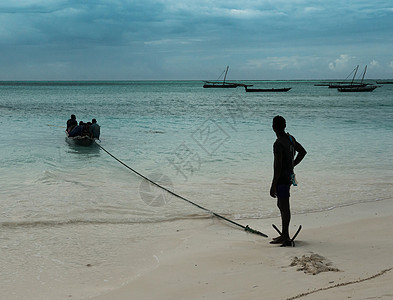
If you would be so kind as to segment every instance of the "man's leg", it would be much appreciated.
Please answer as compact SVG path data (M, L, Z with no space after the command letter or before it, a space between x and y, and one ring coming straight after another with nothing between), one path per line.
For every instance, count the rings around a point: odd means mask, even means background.
M281 184L277 185L277 205L280 211L282 223L282 229L281 236L277 238L275 238L269 243L274 244L280 244L285 243L285 242L290 240L289 233L289 226L291 217L289 200L290 196L290 185L288 184Z
M286 240L290 240L289 233L289 227L291 216L290 210L289 197L278 197L277 204L279 208L281 214L282 224L282 237Z

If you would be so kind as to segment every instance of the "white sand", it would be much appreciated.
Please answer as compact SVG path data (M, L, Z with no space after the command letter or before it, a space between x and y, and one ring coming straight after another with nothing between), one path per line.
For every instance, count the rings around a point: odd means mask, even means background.
M180 243L176 244L172 250L156 254L157 267L143 273L126 285L94 298L95 300L126 299L299 299L393 299L393 230L393 199L375 202L359 204L340 208L329 211L293 216L291 223L292 234L300 223L303 228L297 239L295 248L290 247L282 248L269 244L270 239L247 233L216 219L214 221L202 220L190 222L213 222L203 230L188 230L179 232ZM312 255L312 259L321 256L317 270L321 272L326 265L333 270L313 275L300 270L301 266L289 266L296 256L302 262ZM277 236L270 223L280 224L279 218L263 220L243 220L238 222L267 233L270 237Z

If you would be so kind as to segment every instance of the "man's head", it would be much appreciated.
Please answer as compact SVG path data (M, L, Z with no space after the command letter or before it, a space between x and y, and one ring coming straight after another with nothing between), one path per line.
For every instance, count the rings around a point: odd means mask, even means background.
M277 116L273 118L273 126L272 124L273 129L275 132L280 131L284 131L286 127L286 120L281 116L277 115Z

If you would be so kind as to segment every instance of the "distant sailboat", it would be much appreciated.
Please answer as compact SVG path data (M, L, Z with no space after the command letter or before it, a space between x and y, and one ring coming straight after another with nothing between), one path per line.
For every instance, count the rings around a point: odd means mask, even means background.
M226 72L225 73L223 81L218 81L220 80L214 81L204 81L203 89L204 88L235 88L239 86L246 86L243 84L230 82L226 82L226 77L228 72L229 66L227 66L226 70L222 73ZM223 75L221 74L219 78Z
M363 81L366 73L367 67L367 65L366 65L364 70L360 84L355 84L344 86L339 87L337 88L339 92L370 92L376 89L379 86L364 84Z
M362 86L346 87L338 88L338 91L341 92L370 92L376 89L379 86L374 86L371 85L367 86Z
M366 86L367 84L362 83L364 82L358 83L354 82L359 66L358 64L357 67L348 75L346 79L354 72L354 74L351 82L349 83L331 83L329 84L329 88L344 88L353 87ZM367 66L366 67L367 69Z
M286 92L290 90L292 88L251 88L251 89L246 86L245 87L246 92Z

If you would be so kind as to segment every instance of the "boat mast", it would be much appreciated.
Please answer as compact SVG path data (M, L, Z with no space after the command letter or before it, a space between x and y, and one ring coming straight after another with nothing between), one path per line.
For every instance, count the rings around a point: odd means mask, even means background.
M354 71L355 73L356 68L356 66L351 72L345 79L345 80L349 80L348 79L353 73Z
M365 69L363 73L362 80L361 78L361 83L363 83L363 82L367 68L367 64L365 67Z
M359 67L359 65L357 65L353 78L351 84L352 85L354 81L356 75Z
M229 67L230 66L227 66L224 77L223 84L225 84L225 82L227 74Z

